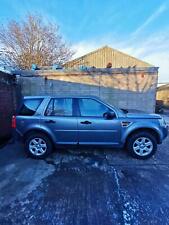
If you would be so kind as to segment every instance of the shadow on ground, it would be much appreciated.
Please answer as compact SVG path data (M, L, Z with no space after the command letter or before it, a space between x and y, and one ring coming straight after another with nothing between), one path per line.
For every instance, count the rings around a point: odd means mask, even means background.
M0 149L1 149L7 145L9 143L11 139L11 137L8 137L4 138L0 138Z

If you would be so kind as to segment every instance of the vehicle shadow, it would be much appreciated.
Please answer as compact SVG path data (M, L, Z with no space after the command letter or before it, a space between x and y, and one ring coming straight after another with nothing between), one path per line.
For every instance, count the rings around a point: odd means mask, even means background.
M76 162L80 163L84 165L95 165L95 164L99 165L124 166L130 166L161 165L168 165L168 155L169 157L168 147L169 139L167 138L162 145L158 146L158 149L155 155L149 159L145 160L139 160L131 157L128 153L126 149L106 148L91 148L86 147L80 148L58 148L54 149L53 153L43 160L49 164L57 165L61 165L63 162L67 163L72 162ZM10 139L0 150L0 162L1 166L3 165L7 165L11 163L16 163L16 161L20 161L31 160L33 164L37 162L37 159L32 159L27 156L24 150L24 145L18 141L13 143Z
M11 137L7 137L5 138L1 138L0 141L0 149L1 149L5 146L11 141Z

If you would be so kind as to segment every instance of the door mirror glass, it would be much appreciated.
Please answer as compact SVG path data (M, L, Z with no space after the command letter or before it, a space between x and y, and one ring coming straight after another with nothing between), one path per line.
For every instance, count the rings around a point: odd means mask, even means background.
M109 111L103 114L103 116L104 118L109 120L115 118L116 117L115 112L111 111Z

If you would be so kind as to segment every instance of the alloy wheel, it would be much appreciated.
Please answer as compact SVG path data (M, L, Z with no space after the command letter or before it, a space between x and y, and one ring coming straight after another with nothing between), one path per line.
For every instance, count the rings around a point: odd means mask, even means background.
M139 156L146 156L150 154L152 152L153 148L153 142L147 137L140 137L136 139L133 144L133 149L135 153Z
M36 137L38 138L32 138L34 139L30 140L29 145L29 150L32 154L36 156L40 156L44 154L45 153L47 149L47 145L44 139L40 138Z

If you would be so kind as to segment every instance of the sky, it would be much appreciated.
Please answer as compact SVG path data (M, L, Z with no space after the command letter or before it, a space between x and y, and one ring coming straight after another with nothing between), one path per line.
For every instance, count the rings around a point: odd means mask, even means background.
M60 32L64 38L72 47L76 52L74 58L80 56L98 48L107 45L150 63L155 66L160 67L159 72L159 83L169 82L169 0L88 0L9 0L0 0L0 23L7 23L10 19L22 20L27 13L37 13L42 15L46 20L54 22L60 27Z

